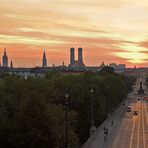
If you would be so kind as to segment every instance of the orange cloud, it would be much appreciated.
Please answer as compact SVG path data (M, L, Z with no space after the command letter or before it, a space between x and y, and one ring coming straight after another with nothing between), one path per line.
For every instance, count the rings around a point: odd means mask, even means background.
M69 48L73 47L77 48L81 45L84 49L84 53L85 63L88 65L97 65L103 61L107 63L112 62L125 63L130 66L136 63L145 65L148 64L146 55L148 44L146 40L147 34L148 18L148 6L146 0L112 0L108 1L88 0L47 0L13 0L13 4L11 0L1 0L0 5L0 56L2 56L3 48L7 47L9 58L13 60L15 66L26 66L41 65L41 62L43 49L46 49L49 65L55 64L59 66L64 60L67 65L69 62Z

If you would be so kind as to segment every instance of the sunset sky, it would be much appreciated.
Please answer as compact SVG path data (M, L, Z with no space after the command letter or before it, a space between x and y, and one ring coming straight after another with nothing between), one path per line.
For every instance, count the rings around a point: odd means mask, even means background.
M14 66L19 67L24 67L41 66L42 55L45 48L49 66L53 64L59 65L65 60L65 64L69 64L69 48L72 47L77 48L82 46L84 53L84 61L86 65L100 65L103 60L106 63L110 63L114 62L119 63L126 63L128 67L133 67L133 65L142 66L148 66L148 0L0 0L0 57L2 60L3 48L6 47L9 60L13 60Z

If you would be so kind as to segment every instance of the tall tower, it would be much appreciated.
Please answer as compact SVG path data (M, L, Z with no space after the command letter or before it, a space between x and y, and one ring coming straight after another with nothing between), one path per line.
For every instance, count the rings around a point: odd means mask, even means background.
M47 67L47 62L45 50L44 50L42 62L42 67Z
M78 64L79 66L83 66L83 59L82 52L82 48L80 48L82 47L78 48Z
M8 58L6 52L6 48L4 48L3 63L3 67L8 67Z
M11 59L10 67L13 68L13 63Z
M74 48L70 48L70 66L74 66L75 64L75 49Z

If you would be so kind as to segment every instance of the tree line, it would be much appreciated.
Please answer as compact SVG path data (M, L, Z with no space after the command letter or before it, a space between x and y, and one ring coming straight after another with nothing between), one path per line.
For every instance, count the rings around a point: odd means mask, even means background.
M125 99L128 93L132 90L132 86L135 82L135 78L130 76L126 76L117 74L110 68L104 68L101 72L97 73L88 72L81 74L67 74L56 72L51 72L47 74L45 78L39 79L30 77L26 79L16 75L7 75L5 74L0 76L0 146L3 148L18 148L22 147L27 148L64 148L65 143L65 95L68 94L68 142L70 148L75 148L79 147L88 139L89 135L89 131L91 124L91 100L93 96L94 102L94 111L95 125L98 127L106 118L108 114L112 113L117 106ZM89 90L93 89L93 95Z

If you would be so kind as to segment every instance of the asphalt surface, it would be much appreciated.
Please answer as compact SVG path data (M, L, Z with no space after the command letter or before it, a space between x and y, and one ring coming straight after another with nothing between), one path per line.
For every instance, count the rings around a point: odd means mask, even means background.
M121 105L116 111L108 120L104 125L108 130L109 131L107 135L104 140L104 135L103 128L99 129L93 141L88 145L83 147L84 148L148 148L148 100L147 102L143 101L143 96L139 96L138 97L136 87L133 92L128 95L128 99L126 101L125 106ZM127 113L126 108L129 104L130 105L132 109L132 111ZM139 115L133 115L133 111L137 110L138 114ZM113 125L111 125L111 121L115 121ZM148 90L146 95L147 97L148 95ZM142 100L138 101L138 99L139 98Z
M119 123L120 119L122 119L123 114L124 110L124 106L122 105L113 113L115 114L113 114L108 118L106 123L101 126L101 128L99 128L96 134L96 136L92 142L90 142L92 143L88 145L81 148L102 148L109 147L107 146L109 142L110 140L111 142L112 137L111 139L112 135L111 137L112 133L112 131L116 131L116 128L119 126L117 126ZM108 129L108 135L105 137L104 131L104 127ZM113 125L111 124L112 120L114 122Z
M139 111L138 112L138 115L133 116L133 112L129 113L130 112L125 112L125 116L124 116L120 125L116 132L113 136L114 137L111 143L109 144L108 148L148 148L148 102L146 102L142 100L141 101L137 101L137 99L134 99L132 103L131 102L132 111L135 110Z

